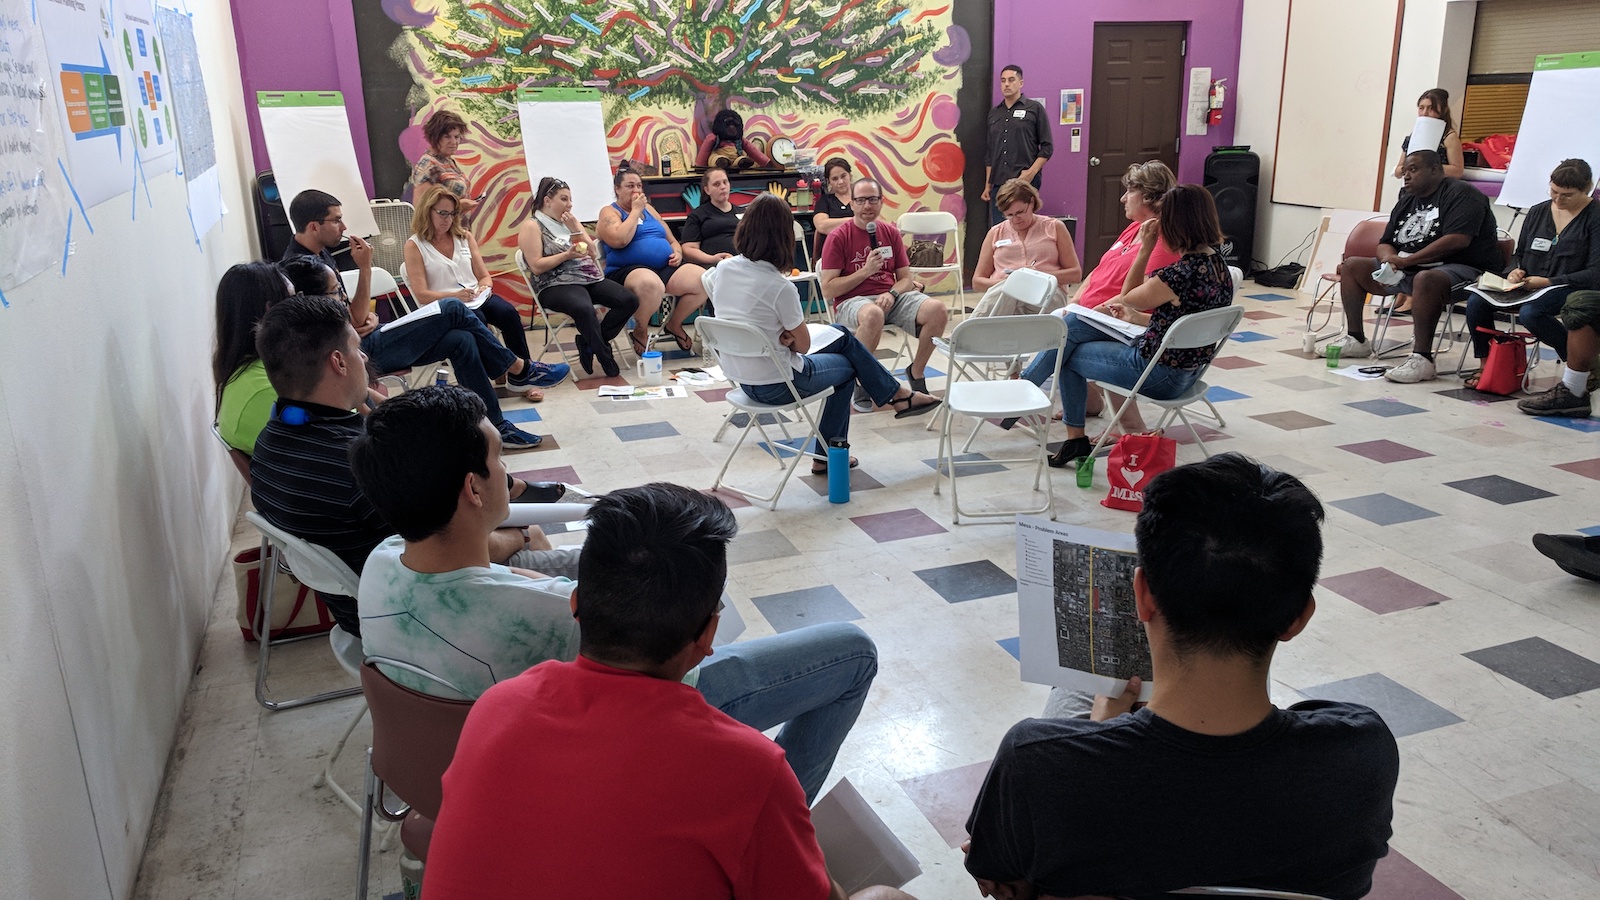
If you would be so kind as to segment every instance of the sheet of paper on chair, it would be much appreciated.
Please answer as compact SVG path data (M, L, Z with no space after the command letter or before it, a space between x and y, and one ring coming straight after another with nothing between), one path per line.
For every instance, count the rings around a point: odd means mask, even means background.
M615 401L654 400L688 397L687 389L677 385L646 386L606 385L598 389L597 396Z
M1067 307L1069 314L1076 316L1096 328L1125 344L1129 344L1146 331L1147 327L1122 320L1094 309L1075 305Z
M815 323L811 323L807 326L810 337L810 347L807 354L820 352L842 338L845 333L834 327Z
M385 332L439 314L441 309L438 303L431 303L421 306L416 310L390 322L382 326L380 331Z
M1140 699L1148 701L1152 687L1149 646L1134 606L1132 579L1137 560L1133 535L1058 523L1041 517L1019 516L1017 520L1017 566L1020 668L1022 680L1115 697L1125 689L1127 677L1138 674L1144 681ZM1144 474L1124 466L1124 476L1131 485L1141 483Z
M899 888L921 873L919 862L874 812L871 807L847 779L842 779L811 809L811 819L830 874L848 895L874 884Z

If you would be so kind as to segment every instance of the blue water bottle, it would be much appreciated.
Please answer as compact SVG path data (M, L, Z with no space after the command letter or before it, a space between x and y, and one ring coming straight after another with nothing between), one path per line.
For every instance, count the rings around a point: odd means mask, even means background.
M845 440L836 438L828 441L827 457L828 485L828 498L831 503L841 504L849 502L850 490L849 443Z
M435 386L445 386L449 384L450 372L448 368L441 367L436 370Z

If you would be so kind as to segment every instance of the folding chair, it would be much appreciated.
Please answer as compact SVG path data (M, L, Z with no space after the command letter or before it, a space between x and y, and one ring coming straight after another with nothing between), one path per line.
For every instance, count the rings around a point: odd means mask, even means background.
M1057 287L1055 279L1036 270L1025 268L1012 273L1000 286L1002 295L1014 301L1018 308L1031 310L1038 315ZM1012 355L978 356L952 353L949 339L942 337L934 337L935 354L945 354L951 361L951 365L962 369L972 379L991 379L999 375L1009 376L1021 361L1021 357ZM967 453L986 420L979 418L961 451ZM937 427L942 417L948 414L948 409L941 406L924 429L930 431ZM980 315L977 310L967 318L986 318L995 314L1000 304Z
M973 370L957 364L961 357L1019 357L1054 349L1060 356L1067 334L1064 319L1051 315L982 317L963 322L952 332L947 353L951 370L944 403L946 410L940 437L934 492L940 494L940 479L949 476L953 523L962 525L958 491L958 466L1033 461L1035 465L1034 491L1038 491L1041 477L1045 480L1047 497L1042 508L999 511L967 512L968 518L1010 518L1017 514L1049 513L1053 519L1053 485L1047 465L1048 415L1053 405L1052 394L1023 379L983 380L968 374ZM1033 457L956 461L951 431L955 414L965 414L979 419L1012 417L1029 419L1037 443Z
M744 413L749 419L718 473L712 489L724 488L775 511L780 495L802 458L825 460L826 455L805 450L812 439L823 442L813 410L835 391L831 386L811 396L802 396L791 379L792 370L780 357L771 340L751 325L704 317L699 322L698 334L717 364L725 367L725 357L766 358L784 375L784 383L792 400L783 403L769 404L754 400L736 385L724 397L736 410ZM769 452L782 470L781 479L769 498L746 489L724 484L723 479L734 457L753 428L760 433ZM806 425L806 432L795 445L781 414L796 411ZM773 441L760 419L763 414L773 415L784 438L783 442ZM737 413L730 412L712 441L718 443ZM785 464L784 455L791 457Z
M255 696L261 706L273 712L360 694L360 688L346 688L285 700L273 700L266 695L266 682L271 648L276 645L322 636L317 634L271 640L268 635L272 618L271 610L279 565L285 565L305 585L323 593L355 597L360 580L349 567L329 550L301 539L273 525L256 511L248 511L245 516L263 535L262 569L267 575L261 589L260 616L253 626L259 649Z
M957 220L953 214L941 211L918 211L901 214L897 225L903 238L908 240L914 235L939 235L946 262L938 266L925 267L911 266L913 275L938 277L953 276L955 280L954 298L956 303L952 310L957 318L962 317L966 313L965 300L964 273L962 262L962 252Z
M1212 360L1221 354L1228 339L1237 328L1245 310L1236 304L1225 307L1182 316L1169 327L1161 343L1134 385L1126 388L1103 381L1097 383L1102 388L1125 398L1108 420L1116 423L1136 396L1163 409L1164 413L1153 430L1162 430L1175 416L1190 428L1203 453L1209 458L1210 453L1194 423L1185 414L1183 409L1197 402L1204 402L1211 412L1201 415L1213 420L1222 428L1226 424L1220 413L1205 395L1211 387L1203 380L1211 365L1210 360L1202 367L1194 383L1179 397L1161 401L1138 392L1167 350L1215 347ZM1107 428L1094 445L1090 455L1097 455L1108 442L1113 429Z
M541 359L553 345L569 368L569 375L575 384L578 380L579 366L577 360L569 355L559 339L560 328L571 328L575 336L577 332L574 320L570 317L558 312L554 314L562 324L552 324L551 315L538 300L538 293L533 286L533 274L522 251L518 249L515 255L517 267L528 287L533 309L533 319L536 326L541 320L546 336L545 345L540 355Z
M442 777L450 763L474 700L445 680L409 663L375 656L366 659L359 675L372 720L372 745L368 752L358 864L358 900L367 899L373 816L401 824L401 843L418 859L425 862L433 825L442 804ZM395 683L377 668L381 665L416 674L464 698L457 700L423 694ZM390 810L383 799L385 786L407 805L398 810Z
M1346 237L1340 263L1333 272L1323 272L1320 277L1322 288L1307 311L1306 324L1308 333L1312 333L1318 341L1339 335L1342 329L1337 328L1327 334L1320 334L1312 324L1316 310L1325 298L1330 300L1329 320L1341 311L1341 298L1338 293L1343 260L1353 257L1373 257L1387 223L1387 217L1376 217L1359 222Z
M799 275L786 275L785 278L796 285L802 292L802 307L809 320L814 311L827 324L833 324L832 307L822 296L820 281L803 228L798 221L793 224L795 238L800 252L799 261L804 264Z
M391 312L397 319L414 310L414 306L400 289L400 284L388 269L374 264L371 274L369 295L374 301L383 300L389 303ZM359 270L340 271L339 276L346 293L353 296L357 287L359 276ZM402 261L400 268L402 280L404 272Z

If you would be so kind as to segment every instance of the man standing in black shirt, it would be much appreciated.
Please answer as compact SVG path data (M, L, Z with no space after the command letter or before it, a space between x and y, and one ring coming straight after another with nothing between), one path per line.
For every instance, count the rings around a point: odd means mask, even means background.
M1346 900L1366 895L1377 860L1386 854L1399 764L1396 740L1376 712L1355 704L1312 700L1278 710L1269 698L1268 675L1274 647L1301 633L1316 610L1312 592L1320 568L1322 505L1301 482L1233 452L1163 473L1148 488L1135 530L1140 564L1134 575L1134 603L1150 644L1153 680L1149 705L1134 710L1141 686L1136 676L1120 698L1098 697L1088 719L1024 719L1004 737L968 822L967 868L987 897L1149 896L1208 885L1293 891Z
M991 206L991 224L999 224L1004 214L993 204L993 197L999 187L1012 178L1020 178L1031 183L1037 190L1041 185L1040 172L1045 162L1054 153L1050 127L1044 105L1022 95L1024 85L1022 68L1008 64L1001 72L1000 83L1002 101L989 111L987 125L986 182L981 198Z
M1504 264L1498 244L1496 223L1488 199L1473 186L1445 176L1437 151L1423 150L1407 154L1402 165L1403 188L1373 258L1348 257L1340 265L1341 296L1348 333L1333 345L1340 348L1342 358L1359 359L1374 354L1364 332L1363 314L1367 295L1411 295L1414 327L1412 352L1405 362L1384 374L1389 381L1412 384L1437 378L1433 356L1433 341L1438 320L1455 287L1476 280L1485 269L1499 271ZM1374 270L1386 265L1380 282Z

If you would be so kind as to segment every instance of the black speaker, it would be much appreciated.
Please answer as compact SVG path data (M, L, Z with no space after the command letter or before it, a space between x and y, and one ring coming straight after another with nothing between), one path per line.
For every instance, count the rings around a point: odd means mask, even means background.
M1225 239L1222 252L1227 263L1248 274L1252 269L1260 158L1246 146L1215 147L1205 160L1203 184L1214 198Z
M279 261L293 236L293 230L287 211L287 203L281 198L271 170L264 170L257 175L254 181L252 194L255 206L257 228L262 258L271 261Z

